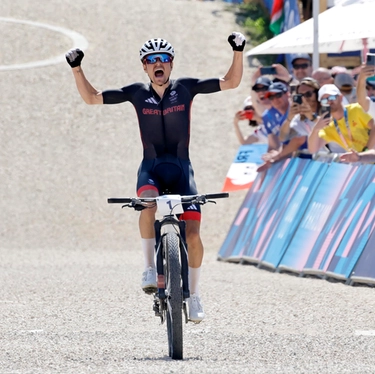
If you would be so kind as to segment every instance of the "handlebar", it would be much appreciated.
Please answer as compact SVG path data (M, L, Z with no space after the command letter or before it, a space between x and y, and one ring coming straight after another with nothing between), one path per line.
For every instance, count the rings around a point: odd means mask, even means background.
M226 198L230 197L228 193L215 193L211 194L191 195L181 196L181 203L184 204L191 203L203 205L209 202L213 202L214 203L213 199ZM117 204L115 203L124 204L129 204L126 206L133 207L146 207L148 203L155 203L158 197L143 197L132 198L127 197L123 198L108 198L107 201L110 204Z

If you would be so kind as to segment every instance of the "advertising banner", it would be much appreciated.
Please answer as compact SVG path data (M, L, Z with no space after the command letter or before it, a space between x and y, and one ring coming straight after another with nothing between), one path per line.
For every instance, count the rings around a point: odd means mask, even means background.
M228 171L222 190L223 192L227 192L246 189L250 188L257 175L257 168L264 162L261 158L262 155L267 152L267 144L257 143L240 146L234 159Z

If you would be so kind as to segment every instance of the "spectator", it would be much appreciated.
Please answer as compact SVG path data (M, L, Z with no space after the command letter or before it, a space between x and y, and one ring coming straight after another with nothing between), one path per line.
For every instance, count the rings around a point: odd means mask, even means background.
M331 75L334 79L335 78L337 74L342 73L348 73L348 71L345 67L341 66L335 66L331 68Z
M356 93L355 84L353 77L348 73L337 73L334 79L334 84L338 87L340 91L343 96L343 104L346 105L352 103L356 103L357 101Z
M261 76L257 78L252 87L252 91L254 92L252 96L252 102L255 109L257 113L263 114L266 110L271 108L271 102L266 98L266 94L272 82L269 78L264 76Z
M334 80L330 73L329 69L321 67L319 67L319 68L313 71L312 76L318 83L320 87L321 87L326 84L333 84L334 82Z
M272 162L274 162L273 157L279 155L281 148L281 144L279 138L280 127L288 116L289 106L289 91L287 85L281 82L276 82L271 85L267 91L266 96L271 102L271 108L267 110L263 113L262 117L268 136L268 152L262 157L265 163L258 168L258 172L265 170L270 167Z
M308 138L308 148L311 153L316 153L321 148L329 142L334 142L338 144L347 151L353 150L360 152L367 148L372 149L375 145L375 140L374 121L369 114L364 111L360 105L356 103L343 106L342 101L342 96L340 90L335 85L329 84L320 88L318 95L318 99L322 105L330 105L332 121L330 116L319 118Z
M366 80L366 87L367 95L373 102L375 98L375 81L368 78Z
M318 99L319 84L314 78L303 78L297 88L296 95L302 95L302 105L292 101L289 112L288 117L284 122L280 130L279 139L284 142L293 138L298 137L303 138L303 142L301 138L301 144L307 142L307 137L310 133L317 119L320 107Z
M375 66L369 66L364 63L361 67L358 77L357 84L357 99L359 104L361 105L365 112L369 113L371 117L375 118L375 102L372 101L368 95L368 89L369 85L367 79L371 77L375 74ZM374 81L369 81L372 82Z
M311 77L312 71L311 61L311 57L308 54L304 53L299 53L301 54L297 54L293 55L291 62L292 64L294 77L299 81L306 77Z
M263 124L261 116L256 112L252 103L252 99L250 96L245 99L244 104L243 110L237 112L234 117L234 122L235 132L238 139L241 145L247 144L251 144L256 142L267 143L267 133ZM238 122L242 120L248 120L249 125L253 130L251 134L246 138L243 135Z

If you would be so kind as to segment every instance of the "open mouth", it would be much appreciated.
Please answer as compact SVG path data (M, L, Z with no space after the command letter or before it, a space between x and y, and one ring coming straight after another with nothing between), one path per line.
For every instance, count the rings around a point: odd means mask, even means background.
M160 78L164 76L164 71L160 69L159 69L154 72L156 73L154 73L156 78Z

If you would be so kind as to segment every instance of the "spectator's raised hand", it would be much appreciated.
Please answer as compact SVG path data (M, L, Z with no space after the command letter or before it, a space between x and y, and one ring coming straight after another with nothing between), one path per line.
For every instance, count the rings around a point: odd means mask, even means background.
M329 115L327 113L324 117L322 116L318 117L318 120L314 126L317 130L323 129L325 127L329 124L331 120Z
M313 112L310 105L308 103L305 97L302 97L302 103L299 107L300 111L300 113L306 116L306 118L311 119L313 116Z
M375 75L375 66L363 64L360 69L358 77L358 80L365 80L370 77Z
M301 105L297 104L299 103L292 102L290 106L290 107L288 115L288 119L291 120L295 115L300 114L300 111Z
M359 162L360 160L360 155L355 150L351 150L351 152L344 153L340 155L340 161L343 162L348 163L352 163Z
M288 84L291 78L291 77L288 71L283 65L279 64L273 64L272 67L274 67L276 69L276 73L275 77L287 83Z

